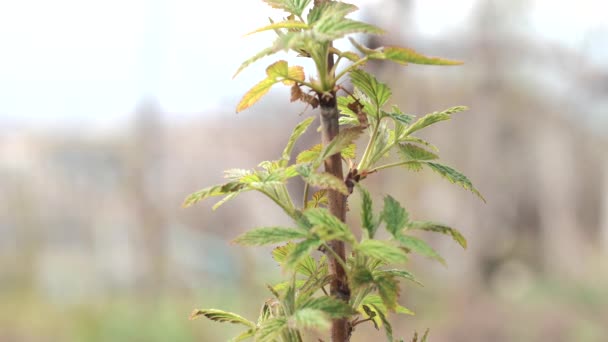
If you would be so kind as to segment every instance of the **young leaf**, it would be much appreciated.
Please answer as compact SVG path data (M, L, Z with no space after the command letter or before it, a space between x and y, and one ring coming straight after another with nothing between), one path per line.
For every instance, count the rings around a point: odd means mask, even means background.
M411 221L408 225L408 229L415 229L436 232L452 236L453 239L465 249L467 248L467 242L464 236L457 230L442 224L426 221Z
M233 338L228 341L231 342L237 342L244 341L248 339L253 338L255 335L256 330L254 329L250 329Z
M299 264L306 258L309 257L310 252L315 249L319 247L323 242L319 239L312 238L308 239L296 244L294 248L291 252L287 257L285 265L289 269L293 269Z
M294 228L272 227L266 227L262 228L257 228L244 233L235 239L234 242L243 245L263 245L272 244L299 239L307 238L310 234L305 230Z
M424 163L434 171L452 183L459 185L463 188L470 191L479 197L482 201L486 202L485 198L481 194L473 185L468 178L458 171L448 166L442 164L431 162Z
M404 65L409 63L431 65L459 65L463 64L462 62L435 57L428 57L408 48L396 47L389 46L382 48L382 54L373 55L375 59L385 59Z
M378 289L378 293L387 309L393 311L395 311L398 305L397 300L399 293L399 284L397 280L392 276L387 274L377 276L374 280L376 285Z
M277 82L273 79L266 78L257 84L246 93L241 100L237 107L236 111L239 112L248 108L254 104L262 98L270 89L270 88Z
M317 265L315 259L309 255L302 257L295 267L296 272L305 276L310 277L317 272ZM287 263L288 258L295 248L297 244L290 242L282 246L276 247L272 252L272 257L278 264L282 266Z
M331 324L330 320L324 312L320 310L311 308L303 308L297 310L294 315L293 318L297 327L304 329L311 328L321 330L325 330L329 328Z
M359 265L354 268L349 276L350 286L351 286L351 290L355 290L373 283L374 279L372 272L368 268L361 265Z
M310 165L304 164L305 165L300 165L296 168L298 172L302 177L307 184L318 187L322 189L330 189L335 190L345 195L348 195L348 190L344 181L331 174L325 172L321 173L317 173L313 171Z
M413 136L403 136L403 134L402 134L397 138L402 142L411 142L423 145L428 147L432 149L433 151L438 152L439 150L436 146L420 138Z
M353 33L361 33L381 35L385 31L373 25L350 19L348 19L323 15L321 19L314 23L313 27L313 31L320 41L332 41Z
M281 9L287 12L297 16L301 16L304 10L309 4L311 0L262 0L272 7L277 9Z
M287 328L287 319L284 317L273 317L275 318L270 318L262 322L255 335L255 342L272 342L276 341L276 337L281 334L283 330Z
M406 129L403 136L407 136L416 131L440 121L449 120L452 114L463 111L468 109L468 107L462 106L457 106L445 110L440 112L435 112L426 115L419 119Z
M371 306L375 309L380 319L383 324L387 338L387 341L392 342L393 342L392 327L386 316L382 311L378 309L378 307L372 304Z
M318 22L321 21L333 18L340 19L338 18L343 18L347 15L359 9L354 5L337 1L328 1L319 4L314 7L309 13L307 17L308 24L312 26Z
M271 47L263 50L258 53L241 64L241 65L238 69L233 76L233 78L234 78L244 69L258 60L264 57L268 56L277 52L273 47Z
M433 160L438 158L437 155L421 147L411 144L399 144L399 150L403 157L407 160Z
M244 325L251 328L255 328L256 324L248 320L237 314L221 310L213 309L198 309L194 310L190 316L190 320L196 319L200 316L204 316L209 319L214 321L221 322L225 322Z
M306 131L315 118L313 117L309 117L303 121L298 124L294 129L282 154L281 166L286 167L290 159L291 153L296 142Z
M279 22L271 24L255 30L247 34L247 35L251 35L257 33L270 30L285 29L305 29L309 28L307 24L299 21L289 20L287 21Z
M360 136L363 131L363 128L359 126L355 127L352 127L341 130L335 138L325 147L317 160L316 164L320 165L325 159L335 154L340 152L346 148L350 145Z
M373 239L378 226L373 216L372 200L370 195L368 191L361 186L358 186L359 191L361 192L362 200L361 219L363 227L367 233L368 238Z
M396 236L397 241L399 241L402 246L410 250L419 254L430 258L435 259L444 265L446 265L445 260L431 247L424 241L415 237L400 234Z
M345 302L341 300L331 297L325 296L323 297L311 298L301 304L298 308L302 309L306 308L318 310L326 314L332 318L337 318L348 317L354 313L352 308Z
M394 269L390 269L388 270L377 270L373 272L376 274L388 274L395 277L398 277L410 280L420 285L421 286L423 286L423 284L417 280L413 274L407 271L403 270Z
M388 263L403 263L407 261L407 256L405 252L401 249L387 243L383 241L377 240L363 240L360 244L355 247L356 251L362 254L381 261Z
M304 211L304 215L309 221L313 226L319 227L326 228L330 235L338 235L343 239L352 242L356 240L347 225L335 216L330 213L328 209L322 208L312 208Z
M391 91L386 84L380 82L372 75L360 69L350 71L350 78L354 86L363 92L374 104L376 108L376 112L378 110L387 102L391 95Z
M243 189L245 185L235 181L213 186L205 188L194 193L187 197L182 206L186 207L190 206L196 203L209 197L225 195L230 193L237 192Z
M315 145L311 148L307 150L300 152L296 158L296 163L299 164L307 163L315 161L319 158L319 156L323 148L322 144L319 144Z
M328 204L327 194L327 190L319 190L312 195L311 200L307 201L305 208L316 208Z
M409 215L405 209L399 204L400 203L388 194L384 199L384 206L382 214L382 218L386 223L386 228L393 236L397 236L400 232L406 225L409 220Z

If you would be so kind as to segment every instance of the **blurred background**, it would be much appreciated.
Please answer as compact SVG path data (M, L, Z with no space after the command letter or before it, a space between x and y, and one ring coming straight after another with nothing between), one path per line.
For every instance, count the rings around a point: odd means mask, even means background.
M251 192L213 212L208 202L184 210L180 205L187 194L222 180L222 169L254 167L259 161L278 158L294 124L315 113L300 104L289 104L288 89L275 89L250 111L234 114L240 95L260 79L270 57L230 80L239 63L272 42L272 33L243 38L243 34L266 24L268 15L278 19L282 14L259 1L214 2L177 0L37 1L0 1L0 341L224 341L239 329L206 321L187 321L192 308L213 307L234 311L253 319L268 295L264 283L282 278L267 249L236 247L228 241L253 226L290 224L281 211L260 195ZM430 341L608 341L608 33L607 6L600 0L559 1L539 0L378 0L360 1L358 17L387 29L387 36L366 38L369 46L405 45L426 54L466 61L463 67L406 66L370 63L368 68L393 87L393 101L406 112L419 115L457 105L468 105L472 109L426 131L425 137L439 146L443 160L469 176L487 199L485 206L476 197L430 174L392 170L366 181L377 202L388 192L401 201L416 219L434 219L460 229L469 238L469 250L463 251L447 237L428 237L431 243L448 261L448 268L414 256L409 267L426 286L403 285L401 303L417 314L393 319L398 336L411 339L413 332L431 328ZM381 340L372 327L358 327L353 341ZM312 129L297 146L296 153L319 139ZM350 221L357 225L359 197L352 195ZM294 198L302 190L294 184Z

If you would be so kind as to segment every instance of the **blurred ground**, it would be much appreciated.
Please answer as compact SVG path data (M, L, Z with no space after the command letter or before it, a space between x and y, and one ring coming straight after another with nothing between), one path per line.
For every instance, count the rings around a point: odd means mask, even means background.
M608 64L598 56L606 55L607 26L596 26L576 39L560 40L541 35L528 20L539 11L535 1L474 1L466 25L429 36L416 29L422 8L417 1L382 1L385 10L362 14L395 34L368 41L372 46L405 44L429 55L437 55L466 61L463 67L443 68L370 64L369 68L393 87L394 101L409 113L419 115L457 105L467 105L472 109L433 129L424 137L438 145L444 160L469 176L487 199L487 206L469 194L431 176L390 169L383 178L369 177L367 185L377 201L389 191L418 219L434 219L459 228L469 240L469 249L463 252L448 239L433 237L430 242L448 261L448 268L414 257L410 268L426 286L404 285L401 303L416 312L416 316L395 318L395 330L405 338L431 328L430 341L604 341L608 340L608 156ZM84 124L23 125L0 115L0 341L223 341L237 330L205 321L187 321L188 314L196 307L219 307L254 318L266 295L264 283L281 278L280 270L269 259L269 249L243 248L229 244L230 239L251 226L288 224L289 220L261 196L247 194L212 213L210 202L187 209L180 208L184 197L197 189L221 181L224 168L251 168L261 161L279 156L294 124L314 113L300 105L289 105L285 91L273 92L251 111L233 115L234 101L221 110L185 116L165 110L153 97L141 100L134 113L108 130ZM362 327L352 341L369 341L376 336L373 327ZM296 146L296 153L319 139L313 130ZM357 218L358 196L352 197L350 217ZM294 183L292 196L300 199L302 190ZM433 7L426 7L424 17L432 16Z

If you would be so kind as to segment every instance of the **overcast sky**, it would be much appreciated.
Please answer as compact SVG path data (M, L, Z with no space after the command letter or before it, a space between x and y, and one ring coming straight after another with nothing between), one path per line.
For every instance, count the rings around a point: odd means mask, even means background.
M130 115L139 99L146 96L156 96L165 111L175 113L200 113L234 106L239 96L263 75L263 64L252 68L235 80L230 79L240 62L271 42L273 34L243 37L244 33L267 23L266 17L280 17L282 13L254 0L215 1L191 0L0 0L0 121L69 121L112 120ZM585 32L607 28L604 0L536 0L531 16L533 29L549 38L572 45L584 44ZM437 35L465 24L474 0L416 0L416 28L423 34ZM380 0L350 1L362 7L371 6Z

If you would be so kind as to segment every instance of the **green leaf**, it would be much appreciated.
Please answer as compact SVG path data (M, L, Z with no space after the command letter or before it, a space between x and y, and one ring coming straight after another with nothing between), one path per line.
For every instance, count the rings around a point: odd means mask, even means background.
M317 265L315 259L309 255L301 258L299 262L295 268L296 272L305 276L308 277L312 276L317 270ZM283 266L287 263L288 258L295 248L297 244L290 242L282 246L276 247L272 252L273 259L280 265Z
M238 342L246 340L250 338L253 338L255 335L256 330L254 329L250 329L233 338L228 341L231 342Z
M382 48L382 54L373 55L375 59L385 59L404 65L408 63L430 65L459 65L463 64L462 62L435 57L429 57L419 53L411 49L407 48L389 46Z
M485 198L481 194L473 185L468 178L458 171L448 166L442 164L431 162L424 163L434 171L452 183L459 185L463 188L470 191L479 197L482 201L486 202Z
M357 187L361 193L362 199L361 219L363 227L367 233L367 238L373 239L377 229L378 225L375 220L373 216L372 200L370 194L366 189L361 186L357 186Z
M387 270L380 270L374 271L375 273L382 274L388 274L392 276L407 279L416 283L420 285L421 286L423 286L423 284L417 280L413 274L407 271L403 270L394 269L391 269Z
M384 33L385 31L373 25L354 20L324 15L321 19L314 23L313 27L313 31L320 41L331 41L339 39L349 34L356 33L374 34L379 35Z
M221 310L215 309L195 309L190 316L190 320L196 319L200 316L204 316L209 319L213 321L222 322L226 322L234 324L240 324L252 328L256 327L255 323L248 320L237 314Z
M307 201L305 208L316 208L328 204L327 194L327 190L322 189L316 192L312 195L311 200Z
M306 329L311 328L321 330L327 330L331 325L331 321L323 311L317 309L309 308L304 308L296 311L293 318L297 327L302 329Z
M311 26L321 20L321 21L333 18L340 19L338 18L343 18L347 15L359 9L357 6L351 4L335 1L328 1L314 6L307 16L307 21Z
M281 9L287 12L297 16L301 16L304 10L309 4L311 0L262 0L272 7L277 9Z
M272 342L276 341L276 337L281 334L283 330L287 328L287 319L284 317L277 317L273 318L270 318L262 322L255 335L255 342Z
M337 318L348 317L355 313L352 308L345 302L341 300L331 297L326 296L322 297L311 298L306 301L300 305L301 310L306 308L318 310L326 314L332 318Z
M282 154L282 159L281 166L286 167L290 159L291 153L296 142L306 131L311 124L315 118L313 117L309 117L303 121L298 124L294 129Z
M427 328L421 340L421 342L427 342L429 331L429 329Z
M360 69L350 71L350 78L354 86L360 90L372 101L376 108L376 111L381 107L387 102L391 95L391 91L386 84L380 82L372 75Z
M351 290L356 290L363 287L373 283L374 279L372 272L368 268L361 265L357 265L352 271L348 278L350 282Z
M416 145L405 143L407 144L398 144L400 152L406 160L433 160L438 158L437 155L423 148Z
M392 342L393 342L392 327L385 314L381 311L374 305L370 305L374 308L380 319L383 324L387 338L387 341Z
M210 197L225 195L230 193L237 192L243 189L245 185L235 181L213 186L202 189L188 196L184 202L183 206L186 207L190 206L198 202Z
M212 207L212 210L216 210L218 208L222 205L231 200L237 197L242 191L237 191L239 192L234 192L227 195L219 201L215 203Z
M378 289L378 293L387 309L392 311L396 310L398 304L397 299L399 295L399 284L397 280L392 276L387 274L377 276L374 280L376 285Z
M247 34L247 35L251 35L257 33L270 30L285 29L307 29L308 27L309 26L305 23L299 21L289 20L287 21L279 22L271 24L255 30Z
M285 266L289 269L294 269L298 265L305 259L306 259L313 250L319 247L323 242L319 239L308 239L296 244L294 248L288 256L286 260Z
M415 229L427 231L438 232L443 234L452 236L453 239L465 249L467 248L467 242L464 236L457 230L442 224L426 221L413 221L408 224L408 229Z
M233 76L233 78L234 78L243 70L250 65L262 58L273 54L277 52L273 47L271 47L263 50L258 53L241 64L241 65L238 69Z
M355 250L362 254L381 261L388 263L403 263L407 261L407 256L405 252L401 249L383 241L375 240L363 240L360 244L355 247Z
M247 232L234 239L234 242L243 245L262 245L273 244L298 239L308 238L309 234L306 230L295 228L271 227L255 228Z
M317 165L319 165L327 158L335 154L340 152L344 149L348 147L360 136L363 131L363 128L359 126L355 127L352 127L341 130L335 138L325 147L317 160Z
M420 138L413 136L399 136L399 141L411 142L419 144L426 146L430 148L436 152L440 151L439 150L436 146Z
M424 116L419 119L406 129L403 135L407 136L416 131L440 121L449 120L452 114L459 112L464 111L469 108L465 106L455 106L440 112L435 112L428 114Z
M300 152L296 158L296 163L299 164L307 163L316 161L318 159L321 152L323 148L322 144L319 144L315 145L311 148L307 150Z
M324 228L323 230L328 235L351 242L356 240L347 225L338 218L330 213L326 208L311 208L304 211L304 215L312 225L318 228L313 231L320 232L319 228Z
M318 187L322 189L328 189L335 190L345 195L348 195L348 190L344 181L331 174L325 172L321 173L317 173L313 171L310 164L303 164L305 165L300 165L296 168L298 172L307 183L313 186Z
M395 236L398 242L399 241L402 246L410 250L419 254L436 260L445 265L447 264L444 259L431 247L424 241L415 237L399 234Z
M397 236L399 233L406 225L409 220L409 215L405 209L399 204L400 203L388 194L384 199L384 207L382 213L382 217L386 224L386 228L393 236Z
M342 148L341 154L342 158L347 159L355 159L356 157L356 144L350 144L343 149Z

